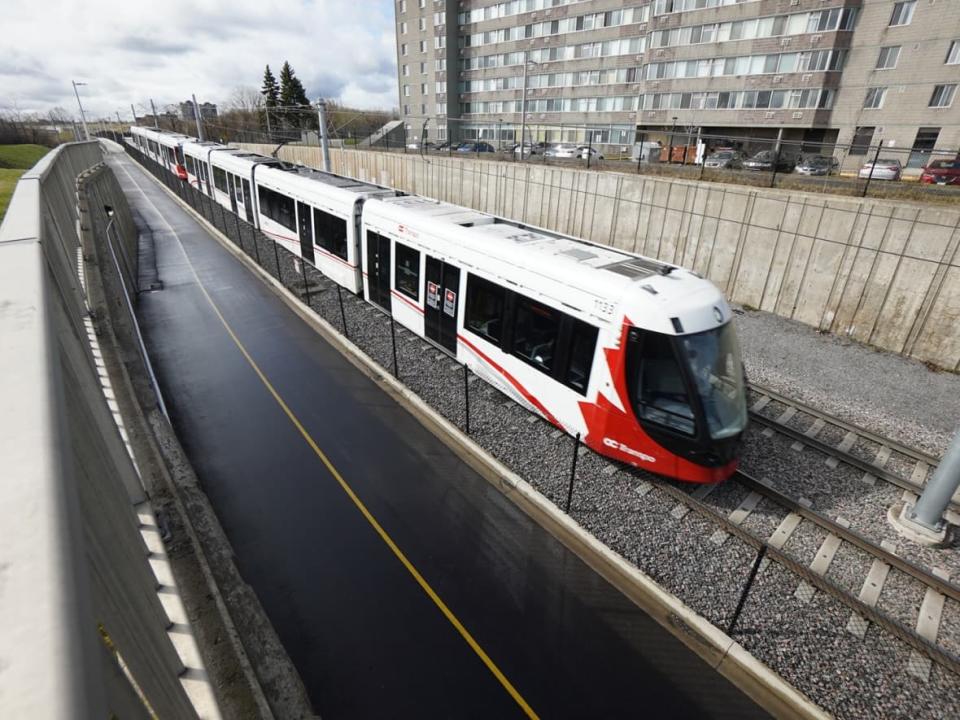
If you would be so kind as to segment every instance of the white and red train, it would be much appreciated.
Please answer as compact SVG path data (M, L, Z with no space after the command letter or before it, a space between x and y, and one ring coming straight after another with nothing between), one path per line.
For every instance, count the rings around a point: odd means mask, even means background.
M673 265L449 204L302 167L214 143L202 143L188 137L133 127L132 143L153 159L312 264L336 282L392 315L395 320L454 356L482 378L603 455L669 477L692 482L717 482L734 473L747 420L744 373L730 309L720 290L696 274Z

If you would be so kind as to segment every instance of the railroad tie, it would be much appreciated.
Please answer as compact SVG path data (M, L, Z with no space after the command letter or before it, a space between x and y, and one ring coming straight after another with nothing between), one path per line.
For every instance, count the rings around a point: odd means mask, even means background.
M813 424L804 432L804 435L809 438L814 438L823 428L826 424L824 420L818 417ZM798 440L791 445L791 448L796 451L801 451L804 446L802 442Z
M916 627L917 634L931 643L936 643L940 623L945 600L945 596L932 588L928 587L923 600L918 617ZM925 682L928 681L932 663L932 659L912 649L907 664L907 673ZM945 580L949 580L949 572L942 568L934 568L932 573Z
M834 557L842 542L838 536L830 533L824 540L809 567L812 572L820 576L825 576ZM801 580L794 594L795 598L801 602L808 603L813 599L816 591L814 586L805 580ZM849 527L850 522L838 516L836 522L844 527Z
M850 431L844 437L835 449L841 453L847 453L853 446L857 440L857 436L854 432ZM836 468L840 461L838 458L832 456L827 458L826 465L831 468Z
M787 407L777 418L776 422L781 425L785 424L796 414L797 410L794 406ZM768 438L773 436L776 431L771 427L767 427L762 433L763 436Z
M871 608L875 607L881 593L891 566L879 559L874 559L870 571L865 579L859 594L859 600ZM869 626L869 621L854 611L851 614L846 627L847 631L862 640ZM881 543L882 548L892 553L896 553L896 544L884 539Z
M882 445L878 451L872 463L875 466L879 468L884 468L892 453L890 446ZM877 477L870 473L866 473L862 476L861 481L868 485L872 486L876 484Z
M743 499L738 506L728 516L728 520L737 526L741 525L754 509L762 498L757 492L750 491ZM719 547L725 542L729 535L725 530L717 529L710 538L711 542Z
M701 484L696 490L691 493L691 497L700 500L705 499L717 486L716 482L713 484ZM678 520L682 519L689 512L690 508L686 503L681 502L676 504L670 512L671 516Z
M638 497L642 497L649 493L653 487L651 483L647 481L642 481L635 491L637 493Z
M918 461L914 467L911 477L911 482L919 487L923 487L927 478L929 467L924 461Z
M771 399L769 396L763 395L758 399L750 409L753 412L759 412L768 405Z

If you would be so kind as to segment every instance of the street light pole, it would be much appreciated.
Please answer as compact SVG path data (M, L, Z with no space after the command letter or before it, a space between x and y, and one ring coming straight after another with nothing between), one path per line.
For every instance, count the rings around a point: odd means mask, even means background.
M326 113L326 104L325 99L321 98L316 101L316 105L318 112L319 131L321 143L324 171L331 172L331 168L327 130Z
M153 100L151 97L150 101L151 109L153 114L154 122L154 128L159 130L158 118Z
M193 108L199 142L203 142L205 140L203 128L201 121L200 111L195 94L192 94Z
M527 85L527 70L528 64L539 65L535 61L528 60L528 51L525 50L523 57L523 70L522 81L523 85L522 89L521 112L520 154L520 160L525 161L524 143L526 122L526 107ZM533 144L531 141L531 155L533 150Z
M88 129L84 111L79 97L78 86L85 86L87 83L72 81L73 87L78 104L79 109L84 130L84 135L86 140L90 139L89 131Z

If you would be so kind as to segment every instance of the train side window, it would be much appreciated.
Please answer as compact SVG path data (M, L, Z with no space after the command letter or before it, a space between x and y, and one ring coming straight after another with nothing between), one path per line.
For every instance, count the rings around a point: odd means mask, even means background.
M225 193L228 193L227 179L225 171L218 167L214 166L213 170L214 180L214 184L216 188Z
M194 159L190 156L185 156L185 165L188 173L195 176L197 175L196 170L194 163Z
M241 204L244 202L242 190L242 181L240 177L241 176L233 175L233 180L234 194L237 202Z
M513 354L528 362L538 369L548 374L552 373L557 346L562 313L523 296L517 295L513 329Z
M564 380L567 385L582 394L586 394L598 335L598 328L578 320L573 320L570 340L569 359Z
M395 243L395 285L397 290L419 302L420 252L399 243Z
M468 273L465 324L466 328L496 345L500 346L502 338L503 314L505 302L505 290L496 284Z
M313 212L314 222L315 244L343 260L348 260L347 229L347 223L344 219L314 208Z

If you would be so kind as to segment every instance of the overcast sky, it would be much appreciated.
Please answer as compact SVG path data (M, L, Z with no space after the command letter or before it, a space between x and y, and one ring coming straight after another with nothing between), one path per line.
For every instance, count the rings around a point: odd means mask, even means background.
M153 97L158 108L187 99L195 92L199 102L225 103L238 86L260 87L266 63L278 78L283 61L288 59L312 100L322 95L364 108L393 108L397 103L393 0L76 0L3 0L3 42L0 51L0 111L16 106L20 111L45 113L58 105L74 115L78 112L70 80L88 82L80 89L85 109L92 117L115 116L116 110L128 121L132 102L140 115Z

